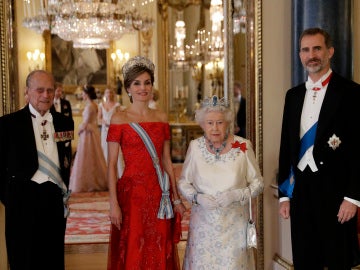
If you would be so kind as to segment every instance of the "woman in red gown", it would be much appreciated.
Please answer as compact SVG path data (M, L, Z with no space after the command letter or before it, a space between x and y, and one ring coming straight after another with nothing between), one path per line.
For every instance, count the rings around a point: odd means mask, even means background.
M170 154L170 138L169 125L167 121L167 115L163 112L149 108L148 104L152 96L154 77L154 65L149 59L138 56L131 59L124 65L123 70L125 88L130 98L131 103L129 107L123 111L114 114L111 120L107 139L108 143L108 178L109 182L111 230L108 263L108 270L131 269L170 270L179 268L176 247L173 240L173 219L158 218L158 214L162 191L160 187L158 177L151 158L143 141L129 123L137 123L147 132L155 147L160 163L161 169L168 173L170 181L170 196L173 201L173 210L181 214L186 210L181 201L177 189ZM122 177L117 180L117 163L119 148L120 146L123 153L125 167Z

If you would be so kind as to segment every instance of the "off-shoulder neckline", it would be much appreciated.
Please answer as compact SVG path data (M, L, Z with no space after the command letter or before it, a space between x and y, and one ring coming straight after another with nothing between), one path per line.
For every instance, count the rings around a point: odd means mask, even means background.
M136 123L141 125L144 124L154 124L158 123L163 124L169 124L168 122L154 121L151 121L147 122L128 122L117 124L113 123L110 125L129 125L131 123Z

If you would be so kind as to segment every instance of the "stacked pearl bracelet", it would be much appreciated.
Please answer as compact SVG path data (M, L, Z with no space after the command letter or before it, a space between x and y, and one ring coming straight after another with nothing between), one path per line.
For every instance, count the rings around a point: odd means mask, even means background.
M178 205L182 203L181 199L176 199L178 200L174 200L173 203L174 205Z

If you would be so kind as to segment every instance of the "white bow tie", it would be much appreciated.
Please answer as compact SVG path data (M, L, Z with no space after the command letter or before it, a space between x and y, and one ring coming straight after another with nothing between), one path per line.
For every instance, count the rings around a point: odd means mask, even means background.
M43 123L45 121L49 122L53 122L53 118L51 113L47 112L44 116L40 116L36 118L38 122L39 121L41 123Z
M322 84L320 80L319 81L315 83L311 82L308 80L305 85L307 90L319 90L323 88Z

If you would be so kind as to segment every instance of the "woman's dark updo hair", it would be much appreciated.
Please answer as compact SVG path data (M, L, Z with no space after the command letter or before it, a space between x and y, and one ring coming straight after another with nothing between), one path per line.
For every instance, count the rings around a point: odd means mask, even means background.
M140 75L146 72L150 75L152 86L154 83L154 71L150 69L145 66L135 66L131 68L131 69L124 78L124 83L125 89L131 88L130 87L132 82Z
M91 85L86 85L83 87L83 91L88 95L91 100L97 99L97 94L96 96L95 88Z
M146 72L150 75L151 83L153 86L154 82L154 72L155 66L151 60L145 57L141 56L135 56L127 61L122 68L122 72L124 77L124 87L127 93L128 93L128 89L130 88L132 82L140 75ZM132 104L132 98L130 95L130 101Z

